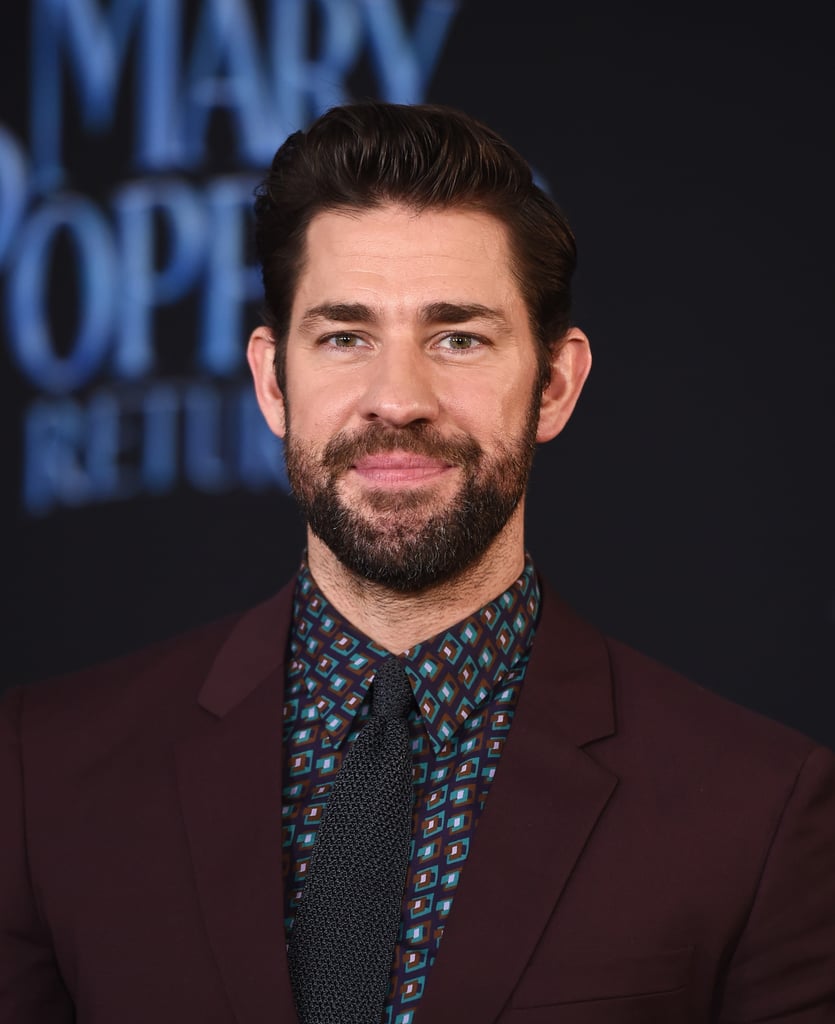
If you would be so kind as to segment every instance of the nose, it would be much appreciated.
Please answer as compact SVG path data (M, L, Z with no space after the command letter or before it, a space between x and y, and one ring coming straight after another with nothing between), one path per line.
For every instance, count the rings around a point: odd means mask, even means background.
M438 417L439 407L431 361L418 346L403 339L384 344L368 366L367 383L359 411L366 421L377 421L390 426L401 427L420 421L432 422Z

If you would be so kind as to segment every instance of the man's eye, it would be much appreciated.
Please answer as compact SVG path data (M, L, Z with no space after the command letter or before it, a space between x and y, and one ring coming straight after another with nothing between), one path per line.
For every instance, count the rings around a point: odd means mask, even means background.
M340 333L329 335L322 340L324 345L336 348L354 348L363 344L363 339L356 335L350 332L340 332Z
M456 351L467 351L479 347L482 343L480 339L472 335L461 333L454 333L445 336L440 339L438 343L439 348Z

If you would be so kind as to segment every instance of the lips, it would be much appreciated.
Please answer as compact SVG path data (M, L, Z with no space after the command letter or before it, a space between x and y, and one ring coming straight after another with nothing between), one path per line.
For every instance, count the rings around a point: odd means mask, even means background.
M334 480L344 473L354 473L365 480L402 482L430 480L455 468L475 471L483 453L474 438L468 436L446 437L427 424L414 424L405 428L389 429L382 427L371 427L359 434L340 432L327 443L322 455L322 465L331 473Z
M350 467L361 477L376 484L397 484L420 483L439 477L453 468L448 462L423 455L397 451L363 456Z

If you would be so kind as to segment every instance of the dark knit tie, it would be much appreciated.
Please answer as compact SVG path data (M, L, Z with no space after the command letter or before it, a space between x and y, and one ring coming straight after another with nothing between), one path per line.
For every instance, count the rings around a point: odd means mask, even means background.
M413 791L410 741L406 717L414 699L406 673L395 656L385 659L373 680L371 713L335 777L313 849L288 948L289 969L300 1024L380 1024L389 983L410 849Z

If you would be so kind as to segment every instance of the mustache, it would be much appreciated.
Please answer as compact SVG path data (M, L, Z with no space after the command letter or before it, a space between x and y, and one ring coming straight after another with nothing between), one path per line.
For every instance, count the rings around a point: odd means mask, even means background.
M361 458L396 451L430 458L457 466L475 466L481 460L483 453L481 446L471 436L445 437L435 428L428 424L415 423L399 428L373 425L359 434L338 433L325 446L322 456L322 465L335 472L346 471Z

